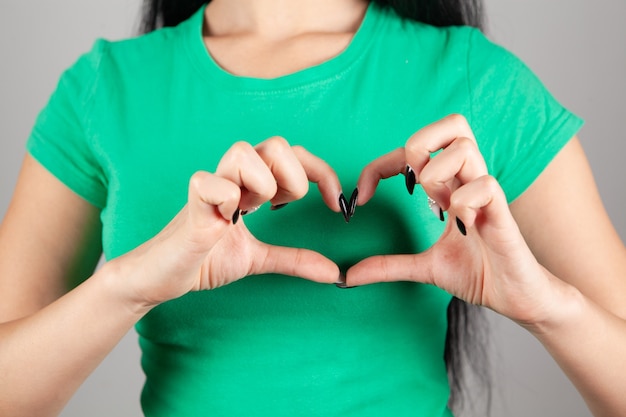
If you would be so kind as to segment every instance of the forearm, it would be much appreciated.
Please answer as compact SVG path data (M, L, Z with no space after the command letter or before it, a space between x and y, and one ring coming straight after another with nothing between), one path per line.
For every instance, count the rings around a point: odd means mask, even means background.
M0 416L42 416L57 415L81 384L136 322L147 312L147 308L133 306L117 284L120 279L112 268L104 267L81 285L45 308L30 316L0 325L0 368L2 376L0 380Z
M555 314L551 319L528 327L531 332L543 344L578 390L595 416L600 417L613 417L626 415L626 398L623 394L624 380L626 373L626 361L624 357L624 348L626 344L626 321L602 308L572 286L563 285L562 297L555 298Z

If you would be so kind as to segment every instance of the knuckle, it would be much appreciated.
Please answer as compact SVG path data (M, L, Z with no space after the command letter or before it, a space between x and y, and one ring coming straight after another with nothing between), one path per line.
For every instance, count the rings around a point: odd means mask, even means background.
M424 146L420 140L416 137L412 137L406 142L405 147L405 160L409 161L414 158L430 158L430 152Z
M282 148L288 148L291 146L288 142L284 137L280 136L273 136L267 140L268 144Z
M452 123L460 128L466 129L470 126L465 116L459 113L453 113L446 117L446 120Z
M292 151L297 155L299 155L305 152L305 148L303 146L299 145L295 145L291 147Z
M405 144L405 153L410 154L412 154L417 153L420 147L419 141L414 137L410 137Z
M284 153L290 149L290 145L285 138L278 136L274 136L264 141L262 145L258 150L260 152L266 155L279 155Z
M202 185L208 178L210 174L208 172L204 171L197 171L190 177L189 184L189 188L194 190L198 190L201 189Z
M480 178L484 188L487 189L490 194L494 194L500 192L501 188L499 183L496 178L491 175L484 175L484 176Z
M460 150L465 153L471 153L476 151L477 147L475 143L469 138L464 136L456 139L454 143L456 147Z
M231 160L238 160L244 157L250 153L253 149L251 145L247 142L243 141L238 141L233 144L227 154L230 156Z

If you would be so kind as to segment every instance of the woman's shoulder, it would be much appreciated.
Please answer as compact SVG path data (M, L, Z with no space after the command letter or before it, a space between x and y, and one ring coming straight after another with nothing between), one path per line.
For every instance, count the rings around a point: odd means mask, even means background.
M500 61L511 59L514 55L495 42L479 28L465 25L447 26L437 26L403 17L397 14L391 7L377 5L373 10L384 23L383 36L389 43L390 47L396 47L406 50L412 50L424 57L429 53L439 57L453 57L465 60L469 59L488 60L496 64Z
M95 55L97 60L101 60L113 66L118 70L139 70L151 68L160 63L170 61L175 53L180 49L179 44L181 36L180 28L177 27L173 28L163 28L150 33L126 39L113 41L102 39L96 41L90 53Z
M385 33L396 40L403 39L414 44L435 44L448 46L453 45L466 47L473 36L481 36L481 31L475 27L467 26L437 26L405 17L401 16L392 8L388 6L374 5L373 12L378 15L381 20L385 22L384 29Z
M67 70L74 71L78 69L95 71L103 74L110 78L128 75L135 75L161 68L165 65L180 61L178 54L185 50L185 44L194 33L194 27L195 23L190 19L174 27L161 28L151 32L118 40L111 40L102 38L95 40L90 50L79 56L78 60Z
M384 50L386 56L402 58L406 56L405 61L420 62L420 71L427 71L435 78L441 77L466 79L475 75L475 71L469 71L470 67L479 64L497 68L501 64L510 60L512 55L492 41L479 29L471 26L436 26L399 16L392 8L381 7L377 10L383 23L378 31L376 44L378 51Z

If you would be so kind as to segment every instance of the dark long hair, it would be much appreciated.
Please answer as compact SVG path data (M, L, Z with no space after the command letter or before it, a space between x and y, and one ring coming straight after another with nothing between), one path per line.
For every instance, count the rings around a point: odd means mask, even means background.
M487 322L480 307L470 305L457 298L453 298L447 310L448 326L444 355L451 391L449 406L456 414L467 408L484 407L485 411L480 415L488 415L490 406L490 370L488 366L487 349L488 333ZM401 16L436 26L449 26L466 25L483 29L484 19L482 0L372 0L381 5L391 7ZM174 26L188 18L208 0L144 0L140 28L141 32L146 33L161 27ZM467 388L472 387L473 401L468 404ZM475 394L482 394L477 403Z
M437 26L444 26L467 25L483 29L484 17L482 0L372 0L377 3L394 8L398 14L404 17ZM206 0L143 0L142 18L140 24L140 32L146 33L161 27L174 26L188 18L203 5L209 2Z

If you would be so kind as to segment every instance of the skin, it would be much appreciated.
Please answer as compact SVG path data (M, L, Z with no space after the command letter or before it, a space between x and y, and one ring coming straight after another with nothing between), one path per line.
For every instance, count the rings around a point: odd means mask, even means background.
M438 286L471 303L485 306L513 320L527 329L546 347L583 396L595 416L619 416L626 412L626 401L621 388L623 347L626 342L626 312L621 301L626 291L626 250L615 231L602 205L588 164L577 137L572 139L524 194L508 207L504 194L496 180L488 174L470 128L462 116L453 115L420 130L407 141L406 146L376 160L365 168L359 181L360 204L367 204L379 180L403 172L407 164L413 168L420 183L426 191L448 214L448 225L439 240L432 248L422 254L381 256L365 259L347 271L348 285L359 285L382 281L393 281L401 277ZM467 235L461 233L455 222L456 216L465 224ZM554 207L554 212L543 216L540 208ZM429 154L438 149L444 150L432 159Z
M301 198L309 190L309 182L316 183L327 206L338 213L339 182L332 168L315 156L281 138L271 138L254 147L244 142L237 143L224 155L215 173L198 172L189 181L188 203L159 234L136 249L93 272L101 250L98 210L80 198L27 155L9 208L0 229L0 367L0 414L8 416L56 416L70 397L128 330L154 306L192 291L209 290L256 273L275 272L332 284L340 278L337 266L321 255L307 250L269 246L255 239L246 229L244 218L233 224L233 212L266 203L280 204ZM524 326L545 346L582 394L595 416L626 415L626 402L620 389L625 366L621 347L626 344L626 310L621 301L626 293L626 250L606 215L578 139L573 139L525 193L509 206L496 180L488 175L471 130L461 115L453 115L415 133L402 148L379 158L364 169L359 182L359 205L367 204L380 181L403 172L408 163L415 171L418 183L447 213L447 227L435 246L423 254L373 257L354 265L346 274L349 286L405 278L437 285L470 302L486 306ZM295 5L285 0L213 0L206 13L205 42L221 66L239 75L270 77L285 74L326 60L345 48L363 16L366 4L360 1L303 1ZM67 283L91 275L90 279L68 292ZM457 216L466 225L467 235L461 235L454 220ZM432 159L431 151L444 149ZM256 51L252 55L235 51Z

